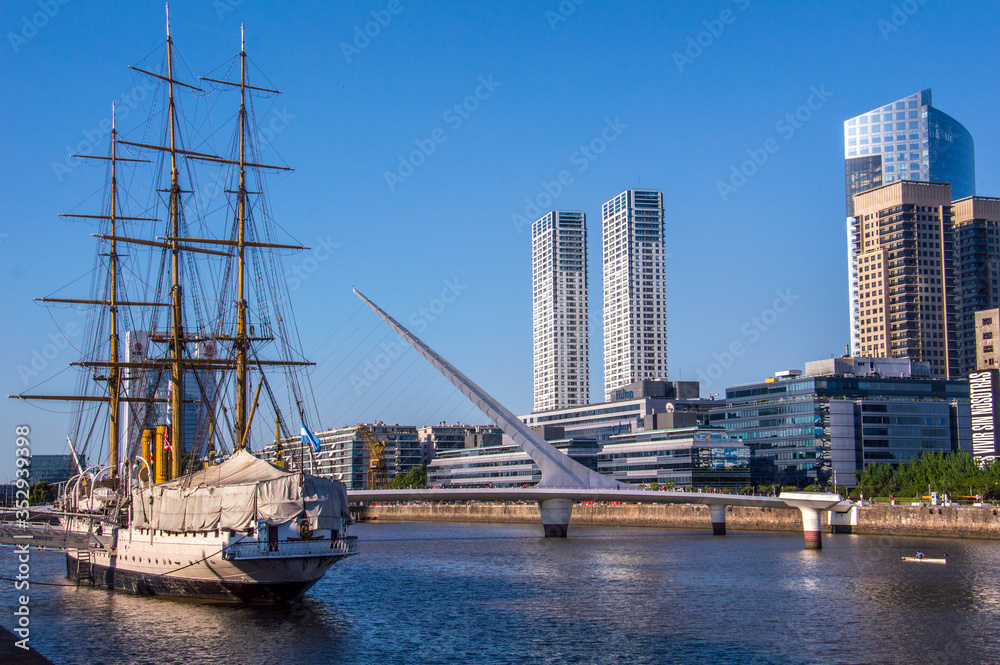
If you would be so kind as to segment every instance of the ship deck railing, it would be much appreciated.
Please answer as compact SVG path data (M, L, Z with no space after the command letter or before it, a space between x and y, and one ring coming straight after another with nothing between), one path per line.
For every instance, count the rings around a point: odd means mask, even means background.
M319 557L335 555L349 555L358 553L358 540L356 536L349 536L331 540L322 538L303 540L251 541L243 541L232 543L226 546L223 552L223 558L227 560L241 560L254 559Z

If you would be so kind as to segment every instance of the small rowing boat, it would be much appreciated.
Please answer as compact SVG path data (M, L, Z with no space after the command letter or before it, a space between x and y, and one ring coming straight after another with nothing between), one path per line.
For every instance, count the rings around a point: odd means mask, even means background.
M911 557L903 556L902 560L906 562L932 563L935 564L947 564L947 558L937 558L917 557L913 556Z

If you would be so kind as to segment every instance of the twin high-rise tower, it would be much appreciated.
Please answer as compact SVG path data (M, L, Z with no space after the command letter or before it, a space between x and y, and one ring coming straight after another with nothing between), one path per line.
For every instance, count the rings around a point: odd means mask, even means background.
M543 411L589 403L589 366L586 214L582 212L552 211L533 223L532 230L533 271L533 339L534 411Z
M614 390L637 380L667 378L667 366L664 221L661 191L627 190L602 205L603 310L604 318L604 398L609 401ZM586 215L582 212L552 211L539 219L532 225L533 283L534 412L589 404L588 284L586 246Z

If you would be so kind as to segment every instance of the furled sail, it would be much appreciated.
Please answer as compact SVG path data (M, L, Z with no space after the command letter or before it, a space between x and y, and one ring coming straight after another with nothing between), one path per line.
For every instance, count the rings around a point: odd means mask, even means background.
M133 489L134 526L172 532L201 532L219 529L245 530L260 522L276 525L301 517L306 518L312 529L340 529L345 522L351 523L345 486L332 480L298 472L286 471L255 457L244 450L239 450L223 463L169 482Z

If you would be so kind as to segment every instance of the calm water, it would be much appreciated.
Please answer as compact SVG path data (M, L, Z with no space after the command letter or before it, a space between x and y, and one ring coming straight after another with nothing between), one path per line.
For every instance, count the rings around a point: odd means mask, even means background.
M922 663L951 664L1000 663L1000 542L825 535L822 552L802 550L802 534L733 533L716 539L702 531L573 527L570 540L539 539L540 525L360 524L352 532L361 538L364 553L334 567L298 607L286 610L197 604L137 597L87 588L33 587L31 600L32 644L56 663L337 663L382 665L428 663ZM38 553L32 555L33 580L60 582L64 565L61 555ZM899 556L913 554L918 546L929 556L950 554L947 566L902 563ZM2 582L0 623L10 628L14 594L11 582ZM11 576L10 549L0 554L0 576Z

